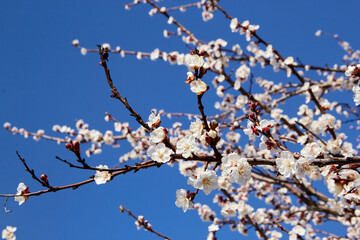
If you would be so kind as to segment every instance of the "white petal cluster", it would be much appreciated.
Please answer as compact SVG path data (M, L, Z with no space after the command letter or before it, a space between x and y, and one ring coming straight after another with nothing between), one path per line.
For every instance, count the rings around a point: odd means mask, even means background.
M190 69L198 69L204 65L204 61L203 57L196 54L186 54L185 57L185 63L188 67Z
M282 151L280 155L281 156L276 159L276 165L280 173L286 178L290 177L292 175L296 172L296 164L295 160L293 156L290 152L284 151Z
M161 142L165 139L167 134L166 133L166 129L163 128L163 127L159 127L157 128L150 133L150 141L153 143L159 143Z
M25 193L26 191L27 193L28 188L25 184L21 182L21 184L20 182L17 188L17 193L14 199L16 201L20 204L19 205L23 204L27 199L29 197L21 196L21 195Z
M206 92L208 88L208 87L205 82L204 83L201 79L197 79L197 80L191 82L190 85L190 90L198 95L200 95Z
M208 195L210 194L212 190L214 190L218 188L218 183L217 178L218 178L214 170L207 170L203 172L202 172L198 175L196 179L189 178L189 180L188 182L196 188L204 191L205 194Z
M110 173L107 171L103 171L97 170L94 178L95 182L97 185L104 184L109 181L110 181L111 177L111 173ZM108 166L106 165L100 165L96 167L99 169L108 169Z
M203 129L203 122L198 118L194 118L196 119L195 122L191 122L190 126L190 130L194 136L198 138L202 135Z
M16 240L16 237L14 233L17 229L16 227L7 226L6 229L5 228L2 232L2 239L11 240Z
M198 148L197 147L195 140L195 137L192 135L187 135L179 140L176 145L176 153L181 155L186 158L190 157L191 153L196 152Z
M237 18L233 18L230 23L230 27L232 31L233 32L237 32L238 30L238 19Z
M157 162L165 163L169 161L170 161L170 156L173 152L172 150L166 147L164 143L159 143L158 145L152 146L148 149L147 154L151 159Z
M251 176L251 171L252 167L249 164L245 158L240 158L239 154L233 153L232 153L227 155L222 158L222 171L223 169L222 175L224 176L228 176L230 180L230 182L234 182L240 185L245 185L249 180Z
M189 209L193 209L193 202L188 198L187 193L185 189L180 189L176 191L176 198L175 205L180 208L185 212Z
M202 205L200 203L196 203L195 205L194 203L194 207L198 212L198 213L200 216L201 220L206 221L204 222L209 222L213 220L216 215L216 213L210 209L211 208L207 205L206 204Z
M357 85L353 87L352 90L353 91L355 95L354 96L354 101L356 106L360 105L360 86Z
M160 114L157 114L155 110L153 110L148 119L149 121L146 123L151 127L149 128L157 127L160 123L161 122L160 119Z

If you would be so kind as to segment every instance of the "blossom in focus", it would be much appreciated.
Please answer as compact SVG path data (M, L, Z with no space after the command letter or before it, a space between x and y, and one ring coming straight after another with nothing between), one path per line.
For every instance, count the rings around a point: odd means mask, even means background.
M163 141L166 137L167 135L167 131L166 129L162 127L158 127L158 128L151 132L150 135L150 141L154 143L159 143Z
M17 229L16 227L7 226L6 229L5 228L2 232L2 239L11 240L16 240L16 237L14 233Z
M295 173L296 169L296 164L295 160L293 156L290 152L284 151L283 150L280 154L280 159L279 156L276 160L276 165L280 173L286 178L290 177L291 175Z
M222 165L223 175L230 177L230 181L236 183L240 185L245 185L250 178L251 176L251 171L252 167L249 164L245 158L241 158L238 154L234 153L230 153L222 158Z
M110 181L111 177L111 173L110 173L107 171L101 171L97 170L95 175L94 179L96 183L96 184L100 185L98 184L104 184L109 181ZM97 167L97 168L102 169L108 169L108 166L106 165L100 165L98 166Z
M187 193L185 189L180 189L176 191L176 198L175 205L180 208L185 212L189 209L193 209L193 204L192 200L190 200Z
M203 57L196 54L186 54L185 57L185 64L191 69L197 69L203 66L204 65L204 61Z
M159 143L158 145L152 146L148 149L147 154L151 159L157 162L165 163L169 161L170 161L170 156L173 152L172 150L166 147L164 143Z
M156 128L160 125L161 121L160 119L160 115L155 112L157 111L152 111L152 112L149 117L148 119L149 121L147 122L151 129L152 128Z
M205 84L206 83L200 80L202 79L198 79L196 80L191 82L190 85L190 90L198 95L200 95L206 92L208 88L209 87Z
M260 136L260 133L259 133L257 128L255 124L252 122L248 120L247 124L247 128L246 128L243 130L246 135L248 135L249 139L249 141L254 141L256 137L256 136Z
M29 189L25 184L21 182L22 183L19 183L17 190L17 194L15 195L18 195L14 198L19 204L19 205L23 204L27 199L28 201L29 196L20 196L23 194L30 193L29 190Z
M197 151L197 146L195 141L195 137L192 135L188 135L178 141L176 145L176 153L178 154L182 154L183 157L186 158L190 157L191 153Z
M279 139L278 135L274 134L273 133L272 138L269 138L263 135L261 138L261 142L259 145L260 150L268 150L270 151L270 155L273 155L279 152L280 150L278 147Z
M301 155L303 155L305 157L314 159L315 158L321 153L322 149L319 144L315 143L317 142L313 142L305 145L305 146L301 151Z
M201 136L203 129L203 123L199 118L195 118L196 120L195 122L191 122L190 126L190 130L195 137L199 138Z
M214 170L207 170L205 171L200 173L193 183L193 186L198 189L203 190L206 195L208 195L210 194L212 190L214 190L218 188L217 176Z

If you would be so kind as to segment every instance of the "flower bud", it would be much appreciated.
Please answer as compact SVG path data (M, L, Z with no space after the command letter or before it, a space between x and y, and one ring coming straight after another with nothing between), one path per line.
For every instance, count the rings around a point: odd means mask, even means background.
M73 151L73 147L72 143L66 143L65 147L70 151Z
M47 175L46 174L42 174L40 177L40 178L44 183L49 184Z

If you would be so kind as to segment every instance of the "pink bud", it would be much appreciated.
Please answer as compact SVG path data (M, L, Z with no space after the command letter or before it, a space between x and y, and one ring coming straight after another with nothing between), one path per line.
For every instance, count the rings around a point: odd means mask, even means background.
M65 147L70 151L74 150L73 149L73 147L72 143L66 143Z
M48 184L49 182L48 183L48 178L46 174L42 174L40 177L40 178L44 183Z

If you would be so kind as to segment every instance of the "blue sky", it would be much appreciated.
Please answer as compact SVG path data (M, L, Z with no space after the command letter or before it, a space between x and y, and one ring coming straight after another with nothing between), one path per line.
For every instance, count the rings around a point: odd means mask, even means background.
M110 98L110 92L97 54L82 55L70 44L73 39L78 38L81 45L87 48L96 48L96 44L110 43L112 47L120 46L124 49L150 52L156 48L166 51L188 52L188 48L178 38L163 39L163 30L176 31L175 27L167 24L162 15L148 16L149 5L134 6L130 11L124 10L125 1L35 1L3 1L0 10L0 44L2 48L0 62L0 100L2 107L0 123L9 122L13 125L32 131L43 129L50 134L53 125L57 124L75 127L75 119L82 119L94 128L104 132L108 129L113 129L113 125L104 121L105 112L110 112L120 121L129 122L135 129L137 125L120 103ZM202 223L194 210L184 214L174 205L176 189L187 188L186 179L179 174L176 167L164 166L158 169L150 169L118 177L114 181L100 186L92 184L73 190L63 191L32 198L20 207L11 198L6 206L13 211L9 214L0 211L0 230L8 225L18 227L16 234L19 239L158 239L153 234L136 230L133 219L119 213L117 208L121 204L132 210L135 215L144 215L156 230L174 239L202 239L206 237L208 223ZM219 3L232 16L261 25L258 34L286 56L299 57L303 63L321 66L341 63L343 52L333 39L313 36L318 29L337 34L355 48L359 48L359 34L357 30L360 2L351 0L345 2L323 0L295 2L291 1L243 1L228 0ZM121 94L127 97L131 105L146 119L153 108L162 109L169 112L181 112L198 113L196 98L184 83L187 70L182 66L172 66L159 60L155 62L148 60L139 61L133 56L122 58L118 55L110 55L109 67L114 80ZM63 185L86 179L91 173L71 169L56 160L55 155L71 160L74 156L61 145L43 140L36 142L0 129L0 193L15 193L19 182L24 182L33 192L42 188L24 170L15 153L17 149L37 174L46 173L53 185ZM207 41L223 38L231 44L238 42L245 49L243 37L230 31L229 23L220 12L215 12L215 18L206 23L202 22L201 11L194 7L185 13L173 12L175 18L179 20L200 39ZM120 143L123 148L104 147L102 154L88 159L90 165L106 164L110 166L115 165L122 152L128 150L127 144ZM213 107L214 102L219 100L212 88L204 97L205 112L210 115L218 112ZM264 71L264 77L273 81L289 81L284 74L275 74ZM231 233L227 228L219 233L219 237L238 238L237 233ZM160 6L173 6L178 1L160 1ZM186 118L172 121L182 121L185 128L190 124ZM351 99L351 95L347 94L340 97ZM213 193L206 201L212 202ZM197 200L203 201L203 193ZM208 83L213 79L209 74Z

